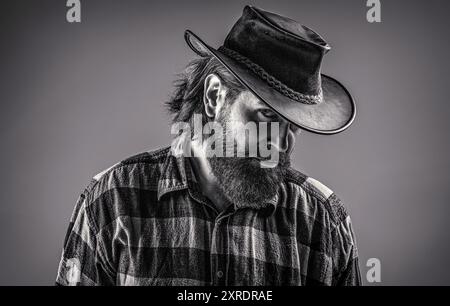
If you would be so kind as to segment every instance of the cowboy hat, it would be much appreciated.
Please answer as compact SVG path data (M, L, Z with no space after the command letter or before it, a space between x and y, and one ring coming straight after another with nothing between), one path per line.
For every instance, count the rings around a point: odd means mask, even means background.
M321 73L321 65L323 57L331 48L321 36L309 28L298 23L291 19L250 6L245 6L242 15L229 32L222 46L216 49L209 46L190 30L185 30L185 39L190 48L201 56L214 56L242 83L258 98L264 102L283 118L303 129L320 134L335 134L343 131L350 126L355 117L355 103L347 89L339 82L333 78Z

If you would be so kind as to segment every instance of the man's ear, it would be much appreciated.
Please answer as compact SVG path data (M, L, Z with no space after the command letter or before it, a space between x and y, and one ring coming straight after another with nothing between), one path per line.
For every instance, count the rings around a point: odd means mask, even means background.
M222 82L218 76L214 74L209 74L206 78L204 82L204 95L203 99L205 111L206 115L211 118L215 118L219 111L222 106L225 94L225 90Z

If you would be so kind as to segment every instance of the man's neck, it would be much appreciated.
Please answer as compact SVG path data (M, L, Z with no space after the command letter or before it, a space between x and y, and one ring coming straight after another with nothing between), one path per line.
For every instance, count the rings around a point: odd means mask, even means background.
M192 143L192 154L190 159L194 174L199 184L202 194L208 198L215 206L217 210L221 211L225 209L230 204L224 195L216 178L212 172L211 167L207 159L203 149L199 143L195 139Z

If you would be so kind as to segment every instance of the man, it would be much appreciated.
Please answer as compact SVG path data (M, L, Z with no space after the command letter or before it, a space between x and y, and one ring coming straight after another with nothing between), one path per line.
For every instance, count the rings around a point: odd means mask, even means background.
M330 47L318 34L290 19L246 5L241 17L229 33L223 46L217 50L207 45L189 30L185 34L186 42L200 57L189 64L176 86L175 94L167 104L175 124L184 122L183 129L173 126L177 136L170 147L133 156L96 175L81 195L74 210L66 237L56 283L62 285L357 285L361 284L356 246L351 221L342 203L332 191L318 181L291 168L289 158L294 146L295 136L301 129L320 134L334 134L344 130L354 121L355 105L347 90L335 80L320 73L321 59Z

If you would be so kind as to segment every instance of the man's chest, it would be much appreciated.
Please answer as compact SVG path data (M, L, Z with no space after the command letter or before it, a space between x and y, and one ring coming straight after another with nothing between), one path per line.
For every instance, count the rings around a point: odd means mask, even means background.
M164 211L156 211L150 215L135 217L123 216L114 231L113 239L114 259L117 269L117 283L123 285L225 285L229 284L250 285L302 285L309 270L308 266L313 260L318 265L324 265L323 269L330 269L327 258L321 258L320 252L311 249L309 245L298 240L299 221L290 215L280 218L264 218L254 211L248 210L217 214L198 203L194 205L177 205L166 207ZM310 240L311 233L304 232L303 236ZM311 231L303 225L303 231Z

